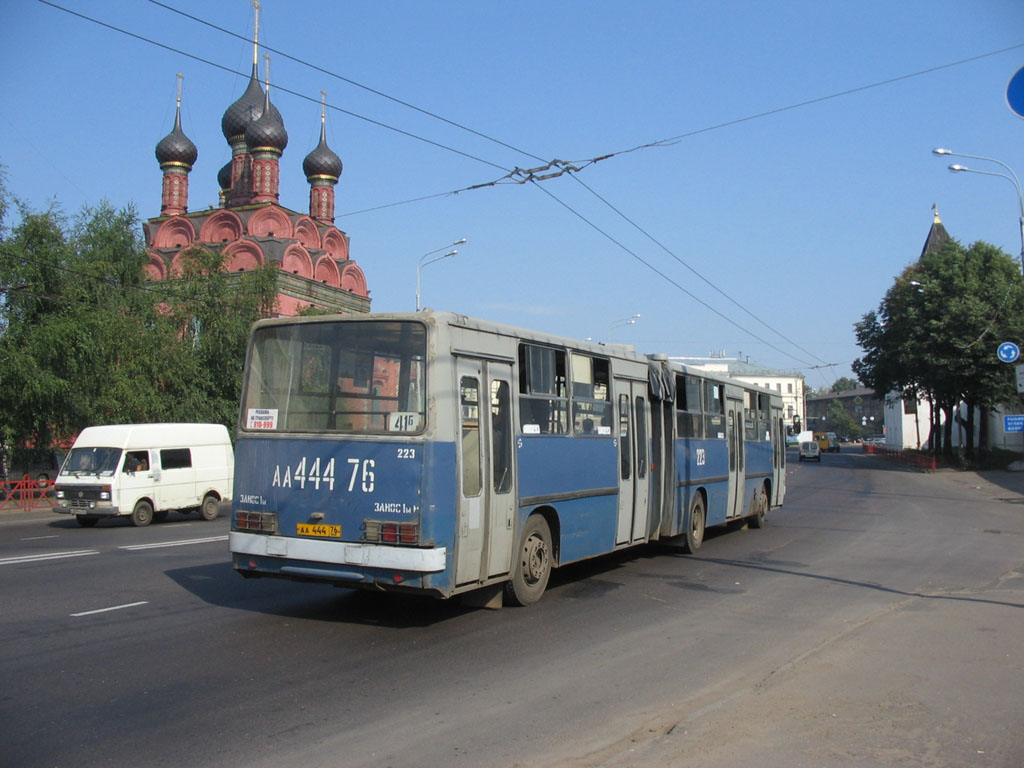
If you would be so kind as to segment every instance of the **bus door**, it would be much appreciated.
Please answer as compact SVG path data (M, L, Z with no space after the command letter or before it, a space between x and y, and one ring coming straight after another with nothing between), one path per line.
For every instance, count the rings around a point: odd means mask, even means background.
M511 559L514 517L513 470L512 461L511 364L459 357L456 367L458 405L457 460L458 495L456 585L471 583L509 572Z
M728 497L726 512L728 520L743 513L744 495L743 489L745 479L743 405L742 399L735 399L729 396L726 401L726 418L729 468Z
M617 545L626 544L634 540L643 539L647 520L649 473L646 385L642 382L616 379L616 405L618 421L619 472L618 516L615 541Z
M782 416L782 409L773 407L771 411L771 431L774 461L773 462L772 498L770 500L772 506L782 505L785 494L786 446L785 437L785 428Z

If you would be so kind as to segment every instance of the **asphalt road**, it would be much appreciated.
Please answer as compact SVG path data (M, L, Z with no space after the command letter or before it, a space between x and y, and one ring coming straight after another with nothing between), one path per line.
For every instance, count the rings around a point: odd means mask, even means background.
M820 465L790 462L787 504L771 513L766 530L730 530L710 536L695 557L656 545L559 570L539 605L491 612L443 602L265 580L245 581L231 571L226 548L227 522L180 518L138 530L121 521L86 530L65 519L0 520L0 764L16 766L394 766L621 768L631 766L1024 766L1024 498L1017 492L986 493L949 475L905 472L859 452L824 456Z

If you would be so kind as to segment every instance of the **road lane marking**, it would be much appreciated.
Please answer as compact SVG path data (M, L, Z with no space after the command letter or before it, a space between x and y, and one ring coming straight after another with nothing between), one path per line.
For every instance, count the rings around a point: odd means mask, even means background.
M148 604L148 601L140 601L132 603L115 606L70 614L71 617L78 617L102 613L129 608Z
M23 541L30 541L48 539L58 538L58 535L49 535L48 536L44 536L26 537L19 540Z
M228 541L228 535L218 536L194 539L134 545L120 546L119 549L133 551L153 549L165 547L171 547L222 541Z
M27 563L46 561L59 559L92 555L98 555L100 551L92 550L60 552L20 556L4 558L0 558L0 565Z

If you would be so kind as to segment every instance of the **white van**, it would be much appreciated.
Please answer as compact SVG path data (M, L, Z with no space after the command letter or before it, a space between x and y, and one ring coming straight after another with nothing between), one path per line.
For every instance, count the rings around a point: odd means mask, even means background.
M56 504L54 513L75 515L80 525L91 528L103 517L130 516L134 526L146 526L153 520L162 521L171 510L185 512L198 511L205 520L213 520L219 515L221 502L229 502L232 493L234 457L227 428L218 424L138 424L88 427L81 432L61 467L55 486Z

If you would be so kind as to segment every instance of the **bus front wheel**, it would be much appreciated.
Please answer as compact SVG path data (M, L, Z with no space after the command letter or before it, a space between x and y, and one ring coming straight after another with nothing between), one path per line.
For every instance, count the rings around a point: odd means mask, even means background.
M706 523L706 517L703 499L698 492L693 501L690 511L683 548L686 553L693 554L699 549L703 541Z
M550 529L546 520L540 515L532 515L526 523L513 566L512 578L505 586L506 599L510 604L524 606L538 602L546 588L552 568L552 550Z

